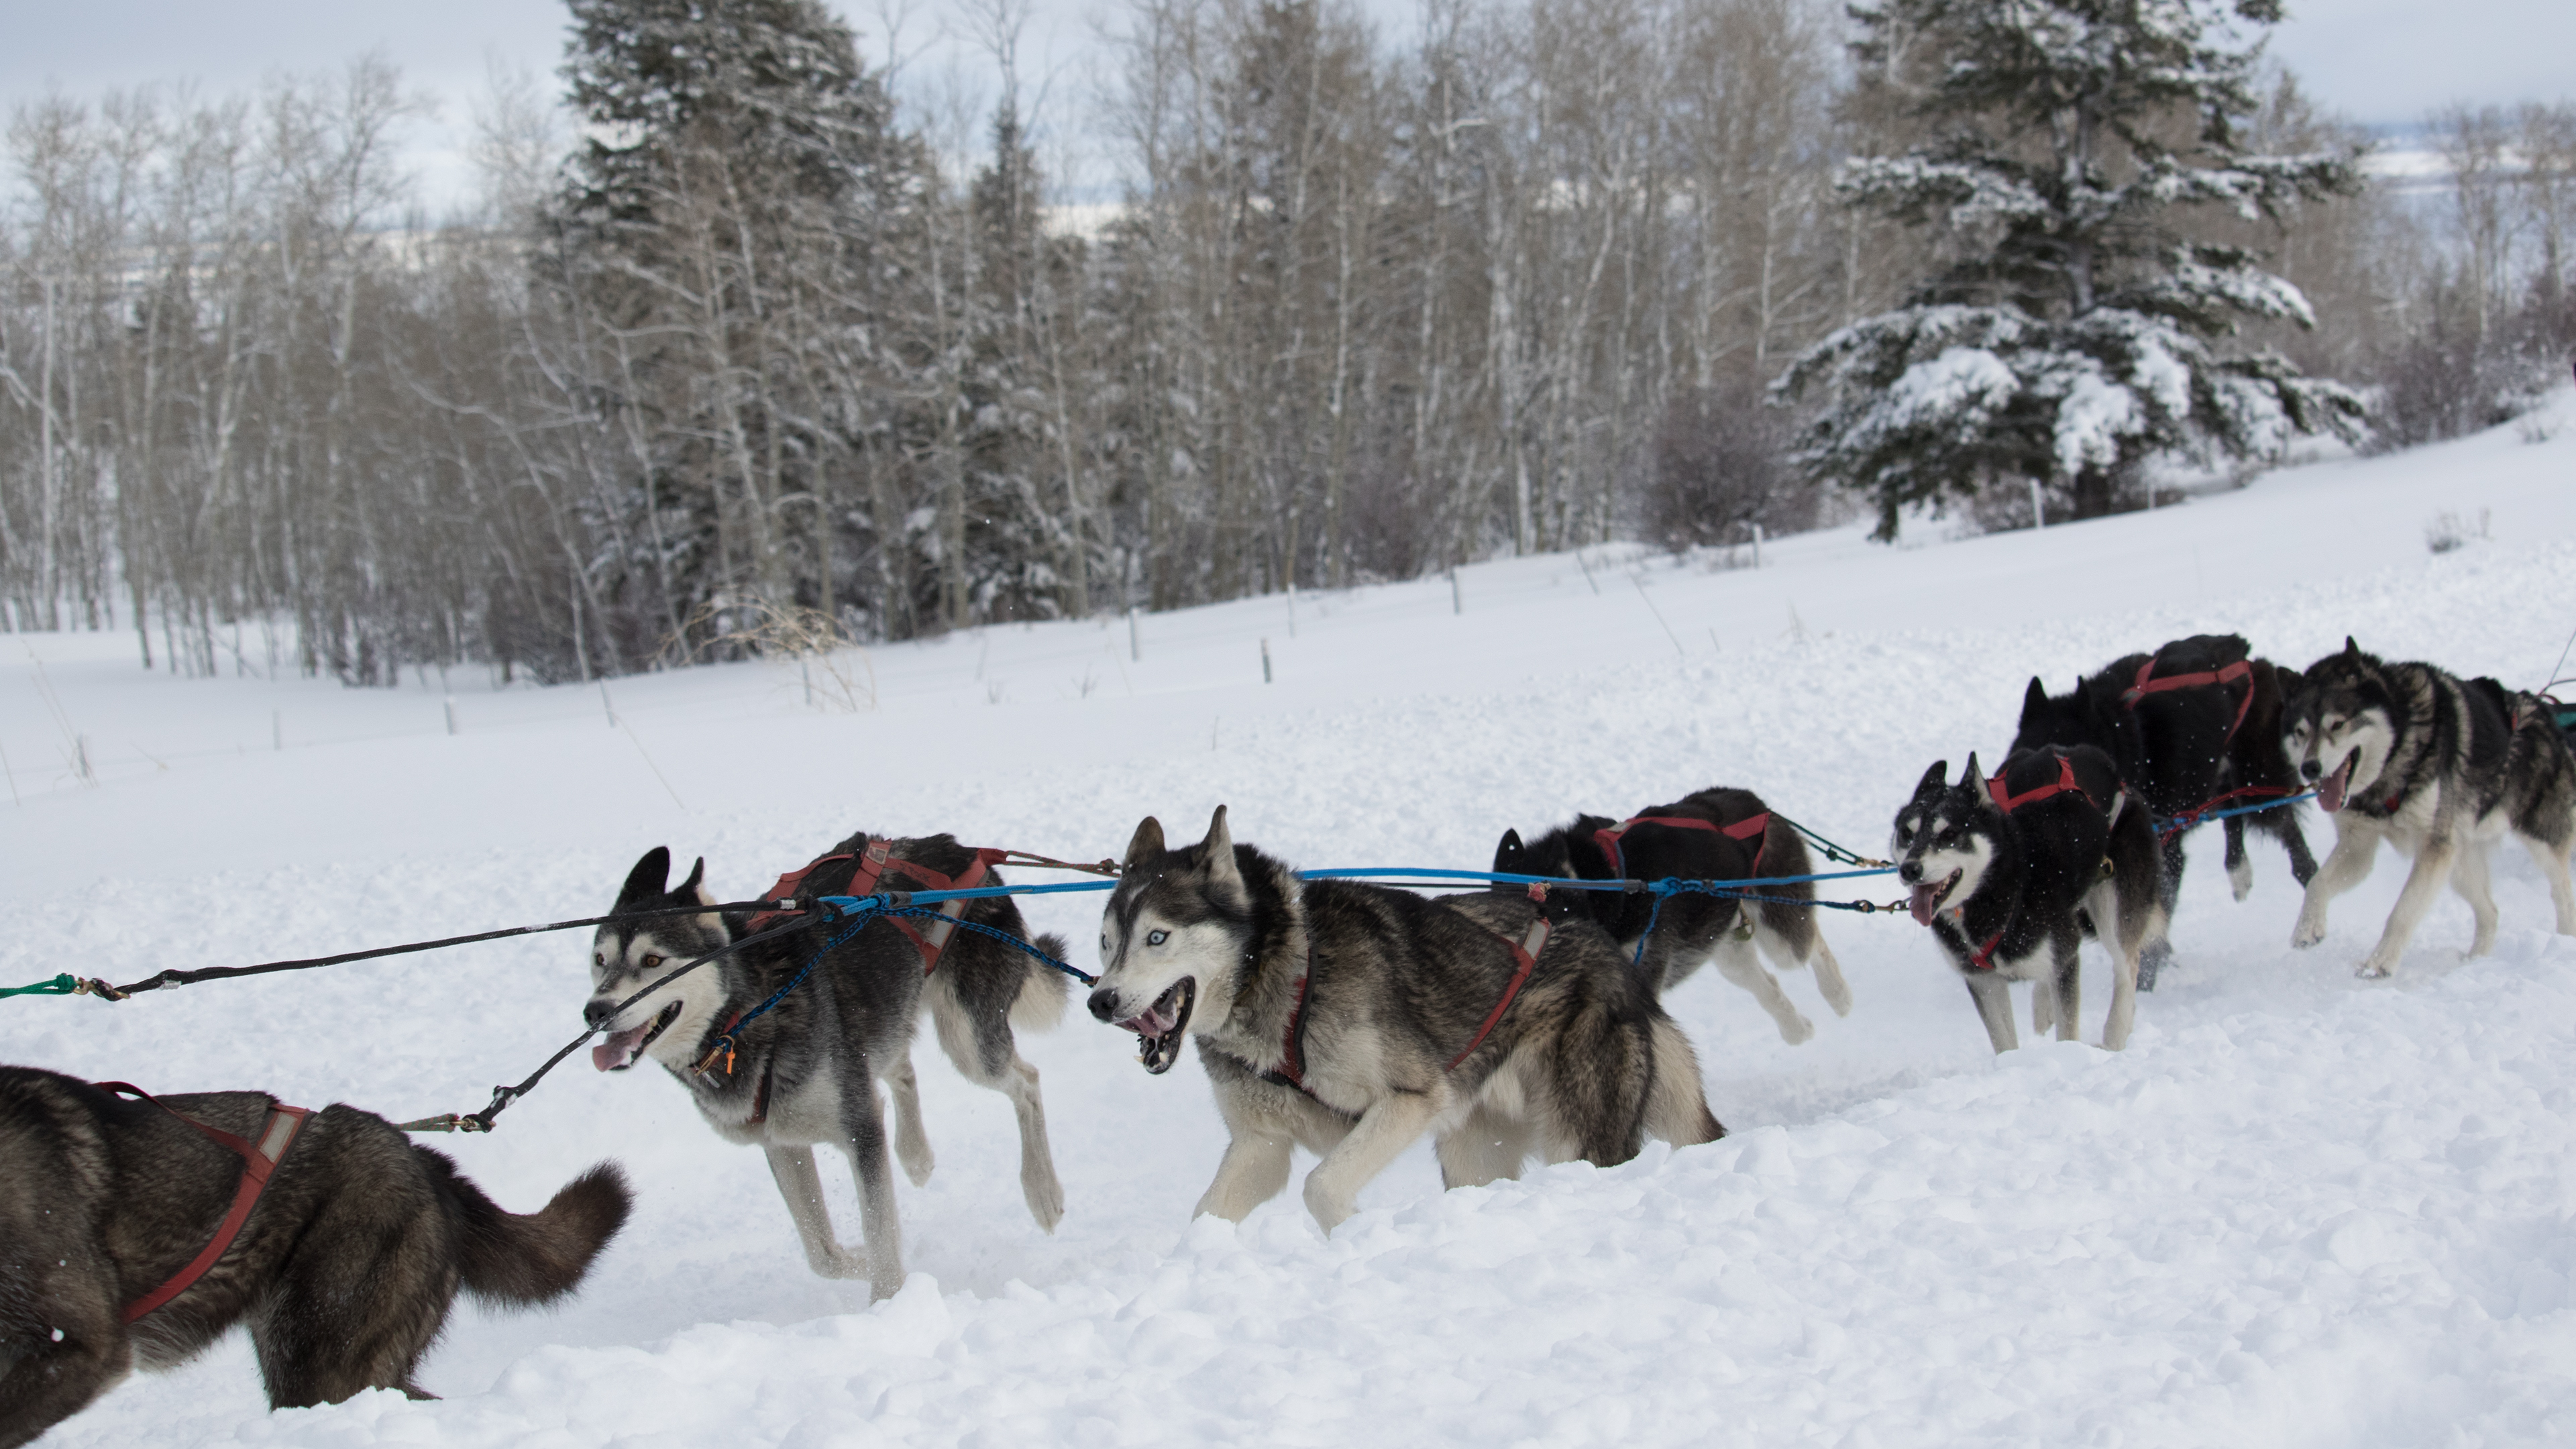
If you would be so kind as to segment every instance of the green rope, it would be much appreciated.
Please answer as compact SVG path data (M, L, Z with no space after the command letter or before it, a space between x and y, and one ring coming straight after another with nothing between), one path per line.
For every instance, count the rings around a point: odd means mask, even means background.
M76 994L79 989L78 978L66 972L48 981L21 987L0 989L0 998L13 996L41 994L50 995L65 995Z

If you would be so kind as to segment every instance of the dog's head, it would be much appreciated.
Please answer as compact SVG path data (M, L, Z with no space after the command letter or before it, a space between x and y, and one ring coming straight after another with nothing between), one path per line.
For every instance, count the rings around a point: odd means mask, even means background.
M694 914L674 914L606 924L595 933L591 964L593 991L584 1013L586 1022L606 1033L606 1040L592 1050L595 1068L602 1071L624 1070L642 1053L679 1067L724 1000L722 975L711 962L620 1011L618 1004L673 968L729 944L732 933L721 915L711 910ZM619 892L611 914L715 904L703 883L703 858L676 889L666 888L671 855L658 845L638 861Z
M2282 715L2283 749L2304 780L2317 789L2319 807L2329 813L2341 811L2351 791L2370 791L2384 771L2395 742L2395 704L2378 659L2359 650L2348 635L2344 651L2315 662L2298 676L2284 675L2284 688L2293 690L2285 700Z
M1618 823L1603 817L1580 814L1573 821L1525 841L1516 829L1506 831L1497 846L1491 869L1494 874L1548 877L1570 880L1611 878L1614 874L1607 856L1596 843L1596 834ZM1552 920L1562 922L1580 915L1590 916L1604 902L1615 904L1621 898L1615 893L1550 890L1543 906ZM1497 882L1490 887L1496 893L1517 896L1526 895L1527 886Z
M1938 910L1971 898L1995 857L2000 812L1995 808L1973 752L1957 784L1946 783L1946 760L1936 762L1922 777L1913 796L1895 816L1890 853L1909 892L1910 911L1919 924L1929 924Z
M2027 687L2011 752L2053 745L2072 746L2094 741L2094 732L2089 728L2083 693L2080 689L2061 696L2049 696L2041 679L2034 675Z
M1141 1061L1152 1074L1167 1071L1177 1059L1180 1042L1197 1021L1221 1022L1232 1009L1234 990L1254 944L1253 897L1245 879L1243 857L1252 853L1231 843L1224 806L1218 806L1201 843L1167 850L1159 821L1149 816L1139 824L1122 862L1120 882L1104 910L1100 943L1102 970L1087 1003L1093 1017L1139 1036Z

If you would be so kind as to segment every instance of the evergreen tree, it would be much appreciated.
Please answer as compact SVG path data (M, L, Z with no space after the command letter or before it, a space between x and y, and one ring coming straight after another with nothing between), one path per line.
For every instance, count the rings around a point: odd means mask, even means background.
M1950 227L1937 269L1898 308L1846 325L1803 352L1777 386L1787 396L1822 393L1825 406L1803 435L1801 460L1817 476L1875 493L1882 537L1893 537L1902 507L2036 478L2079 518L2110 512L2135 491L2142 463L2160 454L2210 459L2268 455L2297 433L2357 433L2363 404L2347 387L2306 377L2279 355L2225 346L2244 318L2314 322L2306 299L2244 248L2208 240L2217 215L2277 219L2295 201L2355 190L2360 183L2350 155L2249 155L2236 128L2259 104L2250 82L2260 49L2247 35L2280 19L2278 0L2235 0L2231 13L2209 0L1878 0L1855 7L1857 57L1876 85L1920 88L1909 111L1931 139L1903 154L1850 160L1836 183L1850 203L1919 227Z

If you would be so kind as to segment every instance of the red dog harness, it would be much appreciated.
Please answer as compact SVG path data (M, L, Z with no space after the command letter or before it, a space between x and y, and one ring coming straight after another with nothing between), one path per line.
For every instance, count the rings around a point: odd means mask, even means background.
M2139 671L2135 683L2121 696L2123 705L2133 710L2144 696L2154 693L2216 685L2249 679L2251 672L2250 661L2240 660L2219 669L2157 679L2153 678L2154 659L2152 655ZM2250 711L2253 689L2249 682L2221 747L2240 729Z
M1542 907L1533 924L1518 938L1493 933L1513 954L1516 969L1502 996L1465 1048L1447 1063L1443 1072L1453 1070L1482 1045L1533 973L1536 957L1544 951L1553 927L1545 911L1546 885L1531 885L1528 896ZM1305 1081L1305 1014L1315 970L1315 951L1310 937L1309 968L1296 984L1297 1000L1283 1033L1281 1066L1260 1074L1263 1078L1315 1098Z
M908 860L890 857L890 842L873 839L861 853L845 893L856 897L872 894L889 867L914 879L921 889L935 891L973 889L1009 852L991 848L975 848L971 864L955 879ZM926 929L915 927L907 918L888 917L889 922L911 939L923 957L925 977L932 973L968 903L965 899L951 899L938 907L938 914L946 919L932 921ZM792 900L804 880L819 868L832 862L855 858L845 853L820 857L780 878L761 898L782 902ZM773 909L753 916L746 929L754 933L783 918L788 912Z
M156 1107L243 1158L244 1168L232 1205L209 1243L172 1278L122 1308L120 1320L129 1326L183 1293L211 1269L237 1237L273 1175L274 1169L298 1134L311 1110L274 1103L255 1143L189 1118L127 1082L102 1082L95 1085L112 1095L130 1096Z
M2063 793L2080 793L2091 803L2100 806L2075 778L2070 756L2059 755L2060 773L2056 781L2017 795L2007 794L2005 785L2000 775L1986 781L1989 794L1998 809L2008 815L2022 806Z
M1768 811L1748 816L1745 820L1726 825L1695 817L1640 816L1594 832L1594 841L1609 859L1615 876L1624 877L1625 871L1619 840L1628 830L1640 824L1716 832L1738 841L1757 840L1753 870L1758 875L1770 817Z

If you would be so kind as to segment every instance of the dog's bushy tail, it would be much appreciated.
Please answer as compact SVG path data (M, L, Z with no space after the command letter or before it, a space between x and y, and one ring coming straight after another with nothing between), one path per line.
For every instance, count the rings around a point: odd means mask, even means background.
M450 1169L451 1197L461 1221L461 1274L465 1288L482 1299L504 1303L535 1306L561 1297L576 1288L600 1251L623 1227L632 1208L632 1194L619 1167L604 1161L567 1184L538 1213L522 1215L502 1210L472 1182Z
M1052 1029L1062 1021L1069 993L1069 977L1043 962L1021 953L1027 971L1008 1013L1014 1031L1044 1032ZM1033 938L1032 945L1059 961L1067 958L1070 947L1062 936L1050 933Z
M1714 1141L1725 1136L1725 1130L1708 1106L1695 1054L1687 1037L1670 1017L1659 1011L1651 1018L1651 1072L1643 1124L1646 1134L1680 1147Z

